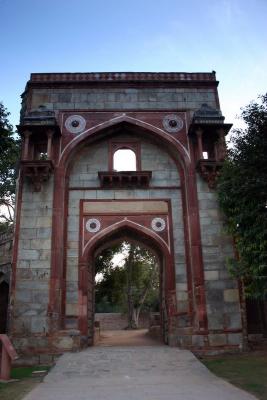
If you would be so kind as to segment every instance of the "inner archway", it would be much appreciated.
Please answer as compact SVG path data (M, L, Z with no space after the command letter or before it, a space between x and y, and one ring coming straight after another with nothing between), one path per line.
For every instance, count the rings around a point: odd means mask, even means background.
M80 286L82 290L82 298L84 302L87 299L80 308L79 327L84 336L88 338L88 344L93 345L95 341L94 339L95 329L95 284L94 280L95 276L95 265L97 256L104 250L123 241L127 241L149 249L155 255L158 264L159 282L159 314L158 323L159 321L158 335L166 345L169 341L169 331L171 324L170 319L176 308L175 286L173 257L167 245L155 234L144 227L139 226L130 221L123 220L114 227L111 226L101 233L98 233L85 249L84 256L88 261L80 264Z
M149 248L141 243L130 240L122 240L111 244L103 249L100 248L96 253L94 261L95 279L95 285L94 344L109 345L152 345L157 344L156 340L162 342L163 338L161 300L161 279L162 269L160 260L157 254Z

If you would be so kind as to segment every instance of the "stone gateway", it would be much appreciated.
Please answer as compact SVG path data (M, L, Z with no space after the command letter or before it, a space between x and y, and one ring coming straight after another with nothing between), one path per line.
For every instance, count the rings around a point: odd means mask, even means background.
M94 265L96 254L116 241L128 239L147 246L156 253L160 262L160 319L162 336L166 344L202 351L220 351L242 348L242 327L239 284L228 275L225 258L233 256L232 239L224 234L223 219L218 208L216 193L216 180L225 156L225 136L232 126L226 124L220 110L215 72L207 73L33 73L22 96L21 122L18 129L23 139L23 144L18 183L10 301L10 334L17 349L27 355L51 354L92 345L94 340ZM117 171L114 166L115 154L124 148L133 151L136 167L129 171Z

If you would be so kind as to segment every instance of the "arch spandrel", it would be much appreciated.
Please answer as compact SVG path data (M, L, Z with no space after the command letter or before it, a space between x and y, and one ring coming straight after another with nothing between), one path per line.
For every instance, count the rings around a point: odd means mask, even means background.
M146 136L154 137L158 143L164 146L170 155L172 156L182 169L188 169L190 164L190 156L188 150L176 139L162 130L152 125L126 115L124 115L119 117L113 118L105 122L95 126L83 132L74 138L62 151L58 164L58 168L62 170L68 166L68 164L72 159L77 151L87 142L98 140L99 135L110 135L110 129L120 129L124 127L129 127L135 130L135 134L140 134Z
M150 242L150 247L155 247L158 251L162 252L166 256L171 256L171 251L170 247L163 238L158 235L148 228L130 220L125 218L123 219L114 224L113 224L102 230L96 234L85 244L84 248L81 252L81 261L84 262L88 259L88 254L94 252L98 246L100 246L103 241L108 241L113 240L113 237L126 235L125 237L129 236L129 237L133 236L134 237L139 238L139 242L141 243L143 237L145 241L145 245Z

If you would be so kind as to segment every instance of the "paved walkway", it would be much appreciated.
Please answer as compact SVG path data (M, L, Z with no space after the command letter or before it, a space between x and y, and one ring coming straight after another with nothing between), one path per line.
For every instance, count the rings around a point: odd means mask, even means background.
M42 383L23 399L26 400L163 400L255 400L254 397L234 387L210 373L189 351L163 346L153 346L110 347L99 346L89 348L79 353L67 353L63 355Z
M148 329L140 329L136 330L105 330L101 331L101 334L99 342L98 341L97 346L130 346L128 347L135 346L157 346L162 345L162 341L152 338L148 333Z

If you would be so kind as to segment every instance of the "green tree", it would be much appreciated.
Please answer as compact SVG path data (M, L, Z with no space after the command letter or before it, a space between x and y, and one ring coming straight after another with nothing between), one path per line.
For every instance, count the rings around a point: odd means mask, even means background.
M122 243L105 249L95 258L95 279L96 283L95 288L95 304L96 312L119 312L120 310L118 295L119 291L117 287L114 291L113 289L121 279L117 275L122 271L114 266L113 260L115 255L121 253L122 249Z
M122 251L123 244L121 243L122 244L115 245L105 249L96 257L94 266L95 268L95 275L100 274L98 275L104 274L108 272L114 267L113 262L113 260L114 256Z
M131 329L138 328L139 324L139 317L142 310L151 307L159 295L159 282L158 263L156 258L148 249L129 243L124 243L127 250L127 254L125 261L126 287L124 291L126 296L127 304L128 328Z
M220 206L226 217L228 231L233 235L238 255L235 259L229 260L230 270L235 277L241 278L244 284L246 296L265 300L267 296L267 158L267 94L260 97L258 102L252 102L242 110L241 116L245 124L245 129L236 129L232 136L232 146L228 151L228 157L224 164L218 183L218 193Z
M146 310L158 308L159 289L159 275L157 258L147 249L124 241L119 252L123 254L123 261L118 265L114 265L110 268L104 268L102 279L97 282L96 287L96 303L98 311L100 305L110 305L114 311L126 311L128 319L128 329L138 328L139 322L139 317L142 310ZM106 257L101 254L102 260Z
M16 179L15 176L15 168L19 155L19 140L15 138L12 125L9 122L8 117L10 114L1 102L0 105L0 230L4 230L10 226L13 222L14 212Z

